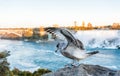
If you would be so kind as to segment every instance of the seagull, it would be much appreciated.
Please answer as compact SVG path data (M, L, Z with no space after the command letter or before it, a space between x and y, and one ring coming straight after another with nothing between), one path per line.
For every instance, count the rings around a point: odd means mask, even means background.
M53 34L55 33L53 31L57 30L58 31L64 36L67 42L67 44L65 41L61 42L57 42L59 43L56 45L57 50L55 50L55 52L60 51L61 54L66 57L73 60L73 61L70 65L75 66L80 63L79 62L79 61L89 57L98 53L99 53L99 51L87 52L86 51L82 42L74 37L70 31L66 29L60 28L52 28L50 31L50 29L46 31L49 32Z

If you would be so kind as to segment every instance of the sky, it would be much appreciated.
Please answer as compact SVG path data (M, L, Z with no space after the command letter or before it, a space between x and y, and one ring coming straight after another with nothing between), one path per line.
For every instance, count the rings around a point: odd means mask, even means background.
M31 27L48 26L52 26L53 24L57 24L61 26L63 26L74 25L74 21L77 21L77 25L81 25L84 20L86 26L88 22L92 23L93 26L99 25L112 25L114 22L119 23L120 23L120 0L0 0L0 27Z

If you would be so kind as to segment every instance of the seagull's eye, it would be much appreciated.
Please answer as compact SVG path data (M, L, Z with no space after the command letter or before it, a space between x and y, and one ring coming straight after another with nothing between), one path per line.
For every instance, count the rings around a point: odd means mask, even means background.
M59 43L55 46L58 48L59 47Z

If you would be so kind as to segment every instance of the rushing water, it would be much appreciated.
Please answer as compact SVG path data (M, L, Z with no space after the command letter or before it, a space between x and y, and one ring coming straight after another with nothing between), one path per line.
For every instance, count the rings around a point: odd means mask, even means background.
M0 50L8 50L12 52L10 52L11 56L8 57L8 62L10 63L10 67L11 69L16 68L18 68L22 70L26 70L33 71L39 68L47 68L51 70L58 70L56 69L64 67L64 65L70 63L71 61L71 60L64 57L59 53L55 53L54 51L56 48L56 42L42 42L38 43L34 42L16 41L12 40L0 40ZM120 49L117 49L116 45L120 45L120 32L118 30L114 31L105 31L99 30L100 31L93 30L95 31L81 31L77 32L75 36L83 42L88 52L90 51L99 50L100 52L100 53L83 60L80 61L80 63L91 64L100 65L111 68L112 69L120 70Z

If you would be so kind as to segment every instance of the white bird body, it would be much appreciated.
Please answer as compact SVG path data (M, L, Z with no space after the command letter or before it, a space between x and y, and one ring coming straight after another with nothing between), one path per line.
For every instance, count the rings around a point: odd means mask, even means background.
M86 51L78 48L71 43L72 44L68 45L66 49L62 48L65 47L64 43L60 43L60 47L63 47L60 49L61 54L66 57L71 59L75 59L78 60L78 61L83 59L89 56L86 52ZM61 46L61 45L62 45L63 46Z

